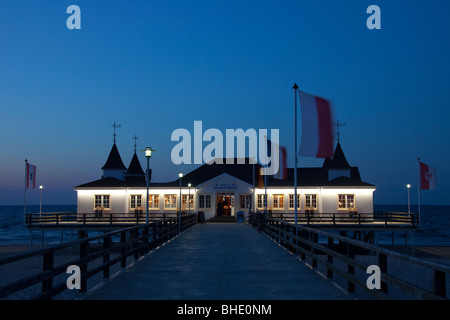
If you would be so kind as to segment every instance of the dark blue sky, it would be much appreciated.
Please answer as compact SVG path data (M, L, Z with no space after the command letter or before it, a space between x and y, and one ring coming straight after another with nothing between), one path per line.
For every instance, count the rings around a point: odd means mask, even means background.
M1 112L0 135L0 204L23 204L24 159L38 167L37 183L45 186L45 201L50 204L73 204L77 201L73 186L101 178L101 169L112 146L113 122L123 124L117 133L117 146L127 167L133 154L133 136L137 134L139 151L148 145L158 150L151 159L154 181L176 180L177 172L191 170L186 166L176 166L171 163L170 153L175 143L170 141L171 133L178 128L185 128L192 132L194 120L203 120L203 129L280 129L280 142L288 148L289 166L293 166L293 93L291 88L295 81L305 91L325 97L332 101L336 119L348 124L341 130L341 144L350 164L359 167L363 180L376 185L375 203L407 203L406 183L412 183L412 204L417 202L417 156L437 170L437 190L422 192L422 204L449 204L449 141L450 27L447 20L450 4L443 0L399 1L363 0L330 1L186 1L2 0L0 4L0 100ZM74 3L81 8L81 30L68 30L66 8ZM381 30L368 30L366 8L373 3L381 8ZM322 160L300 157L300 166L321 166ZM39 190L29 190L28 204L39 203ZM145 165L145 158L140 154L141 164Z

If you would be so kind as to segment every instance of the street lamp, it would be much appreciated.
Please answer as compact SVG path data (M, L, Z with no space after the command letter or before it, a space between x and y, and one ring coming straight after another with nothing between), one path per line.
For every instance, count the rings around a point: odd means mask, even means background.
M182 189L182 183L183 173L180 172L178 175L179 176L180 184L180 188L179 211L179 232L181 232L181 209L182 197L181 193Z
M150 159L152 154L152 152L157 151L149 147L147 147L143 150L142 150L145 154L146 159L147 157L147 162L146 181L146 224L150 223L149 222L149 210L148 206L149 202L149 191L150 177L149 172L150 174L149 163Z
M41 185L39 186L40 192L40 213L42 213L42 198L43 186Z
M410 213L410 191L411 185L409 184L406 185L408 192L408 213Z
M191 207L190 198L190 189L192 185L191 183L188 183L188 188L189 192L188 195L189 193L188 198L189 213L189 216L191 212L190 211L190 205Z

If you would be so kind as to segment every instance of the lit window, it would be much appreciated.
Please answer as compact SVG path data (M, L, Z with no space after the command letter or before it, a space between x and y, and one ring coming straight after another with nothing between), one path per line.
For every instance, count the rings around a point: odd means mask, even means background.
M108 209L110 208L110 195L95 195L94 207L95 209L99 208Z
M130 195L130 207L131 209L135 209L141 207L142 203L142 195Z
M273 208L276 208L280 209L284 208L284 195L280 194L277 194L273 195Z
M178 197L174 194L169 194L171 195L164 195L164 208L169 209L176 208L176 197Z
M193 209L193 205L194 199L193 200L194 195L192 194L190 195L185 195L186 194L182 195L182 208L183 210L188 209ZM187 202L188 196L189 196L189 207L187 203Z
M251 195L240 195L240 208L245 209L249 209L251 205L252 197Z
M305 207L307 207L317 209L317 195L315 194L305 194Z
M265 194L258 194L257 199L257 207L260 208L265 208L266 202L267 202L267 198Z
M353 194L339 194L338 197L338 208L341 209L354 209L355 207L355 195Z
M148 207L152 209L159 209L159 195L149 195Z
M289 209L293 209L295 208L295 204L294 202L295 198L295 194L289 194ZM297 209L300 209L301 207L300 198L301 200L301 195L299 194L297 194Z

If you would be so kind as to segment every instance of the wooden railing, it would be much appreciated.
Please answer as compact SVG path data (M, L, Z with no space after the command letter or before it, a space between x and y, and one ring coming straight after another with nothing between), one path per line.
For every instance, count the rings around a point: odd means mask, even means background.
M323 268L327 278L334 280L335 275L341 276L341 281L347 282L346 291L355 294L355 285L378 299L393 299L389 292L394 291L399 291L404 295L405 293L413 297L423 299L447 299L448 292L446 278L450 273L450 266L396 252L374 245L317 229L270 218L266 218L264 214L254 213L250 215L250 223L259 230L267 234L275 241L295 254L299 254L301 259L309 262L312 268L317 270L319 265ZM367 269L369 265L375 265L379 267L381 272L381 288L369 290L366 280L369 276ZM407 279L394 270L389 268L388 261L394 261L403 265L402 274L406 274L419 267L422 271L415 281ZM416 283L425 279L429 279L428 284ZM326 239L326 243L319 243L318 238ZM361 257L372 262L367 264ZM358 276L354 271L358 270Z
M318 213L302 212L297 214L297 223L309 225L329 225L333 226L345 224L358 225L373 225L375 224L387 226L402 225L408 225L414 227L419 227L419 219L417 214L413 213L401 213L385 212L365 213L350 212L328 213ZM272 211L267 215L271 218L286 221L291 223L295 221L295 217L293 212L280 212Z
M56 212L54 213L30 213L25 215L25 224L28 228L32 227L45 226L68 227L79 225L92 226L103 225L134 225L146 223L147 220L146 213L86 213L64 212ZM161 220L177 218L180 213L151 213L148 218L149 222L161 221ZM182 216L186 215L186 213L182 211Z
M0 259L0 267L6 266L35 257L42 257L42 271L35 274L31 274L0 287L0 298L4 298L42 283L40 293L33 297L33 299L50 299L67 289L66 281L69 275L63 277L70 265L80 266L81 276L81 287L78 292L86 292L88 279L102 271L104 280L110 277L110 270L113 265L118 264L124 269L127 265L127 258L133 255L135 260L167 241L196 223L196 214L185 215L180 218L171 218L151 223L121 229L90 237L82 237L81 239L45 248L14 254ZM79 257L55 266L56 253L68 249L78 251ZM102 258L102 262L94 264L93 261ZM59 284L54 282L63 279ZM7 273L2 275L6 277Z

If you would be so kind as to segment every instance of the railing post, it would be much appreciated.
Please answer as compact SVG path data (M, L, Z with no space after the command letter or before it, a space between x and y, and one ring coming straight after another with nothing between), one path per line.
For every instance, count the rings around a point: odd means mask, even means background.
M353 245L352 244L348 244L348 257L353 260L355 256L355 249ZM347 292L352 293L356 292L355 291L355 284L351 281L349 280L347 284ZM354 279L355 271L355 267L352 265L348 264L348 274L350 274Z
M314 242L316 245L318 242L318 234L314 232L314 233L311 234L312 242ZM312 267L317 269L318 263L317 259L312 259ZM318 252L317 250L312 247L311 249L311 253L313 254L317 254Z
M328 238L328 244L327 246L328 250L332 250L333 242L333 238L329 237ZM329 268L327 268L327 278L333 278L333 271ZM327 261L329 264L333 264L333 255L332 257L329 253L327 256Z
M107 236L103 237L103 249L107 251L103 256L103 264L105 264L109 262L110 260L110 254L111 240L111 236ZM110 266L108 265L104 267L103 272L103 278L108 279L110 276Z
M438 270L434 270L433 276L432 291L433 293L437 295L445 298L446 296L446 273Z
M54 265L54 251L52 250L50 251L45 253L43 257L43 272L48 271L53 269ZM53 276L50 278L42 281L42 291L43 293L53 288Z
M378 256L378 265L380 269L381 272L387 274L388 271L387 266L387 257L385 254L379 253ZM388 287L386 282L382 281L381 282L381 292L385 293L386 295L388 292Z
M126 238L126 231L122 231L120 234L120 243L122 246L120 250L122 258L121 261L121 268L125 268L126 266L126 258L125 256L127 251Z
M87 271L87 263L85 262L80 265L80 271L81 275L80 284L80 292L84 292L84 294L87 290L87 279L86 275ZM79 251L80 253L80 259L86 258L88 255L88 240L84 241L81 241ZM85 237L85 233L84 231L80 231L80 238Z

